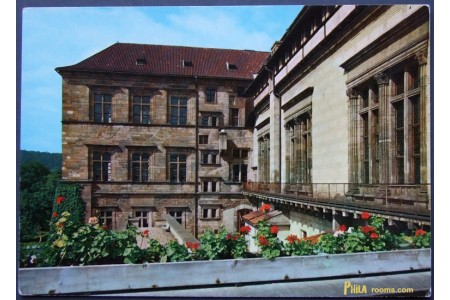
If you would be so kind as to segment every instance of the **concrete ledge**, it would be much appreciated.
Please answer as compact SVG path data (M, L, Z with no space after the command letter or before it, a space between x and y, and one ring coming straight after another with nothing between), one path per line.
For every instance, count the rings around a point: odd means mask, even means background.
M298 257L285 257L269 260L263 258L231 260L201 261L128 265L113 265L74 267L62 267L19 269L19 292L23 295L75 294L96 294L129 293L160 290L204 288L213 287L226 287L232 285L250 285L282 282L313 281L335 279L357 278L398 274L409 276L414 273L422 272L421 284L431 287L431 278L427 275L431 268L431 249L413 249L406 250L349 254L306 256Z
M201 244L200 243L189 231L181 226L172 216L167 214L168 215L165 215L166 224L165 229L169 229L171 234L176 238L179 244L185 245L186 242L197 243Z

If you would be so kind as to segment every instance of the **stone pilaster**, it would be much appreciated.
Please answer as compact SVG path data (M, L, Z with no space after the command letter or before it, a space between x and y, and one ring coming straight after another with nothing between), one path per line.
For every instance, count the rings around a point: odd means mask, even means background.
M358 189L359 176L358 159L358 121L359 117L358 115L359 105L358 96L357 92L353 89L348 89L346 92L349 99L348 101L349 121L349 176L349 184L350 182L349 191L351 193L357 193Z

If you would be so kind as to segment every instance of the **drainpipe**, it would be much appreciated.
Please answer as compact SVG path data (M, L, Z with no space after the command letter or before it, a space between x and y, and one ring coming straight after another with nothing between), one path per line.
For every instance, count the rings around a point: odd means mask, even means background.
M198 83L198 79L195 75L195 90L196 94L195 115L195 185L194 208L194 234L195 238L198 238L198 195L199 175L199 143L198 145L199 126L198 122L199 118L199 100Z

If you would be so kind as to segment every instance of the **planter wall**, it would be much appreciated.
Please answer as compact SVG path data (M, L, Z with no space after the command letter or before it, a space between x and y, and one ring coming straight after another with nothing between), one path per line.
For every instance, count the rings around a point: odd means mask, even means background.
M299 257L283 257L272 260L262 258L231 260L203 261L127 265L87 266L19 269L19 292L23 295L74 294L89 294L128 293L166 289L184 288L229 286L231 284L255 284L271 282L315 281L330 278L359 278L363 276L371 276L403 273L406 276L416 273L423 274L421 286L431 287L431 249L413 249L409 250L348 254L307 256Z

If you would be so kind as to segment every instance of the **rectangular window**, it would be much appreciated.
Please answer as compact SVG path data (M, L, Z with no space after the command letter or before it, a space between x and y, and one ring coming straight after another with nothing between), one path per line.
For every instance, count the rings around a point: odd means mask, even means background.
M209 126L209 116L202 116L201 123L202 126Z
M420 166L421 164L420 156L421 152L420 142L420 102L418 97L416 97L411 100L412 108L412 122L413 156L413 164L414 184L420 184L421 182Z
M237 127L239 126L239 109L233 108L231 109L230 110L230 126Z
M395 114L395 135L396 133L395 142L396 165L397 173L397 183L402 184L405 182L404 165L405 133L404 135L404 105L403 100L394 104Z
M202 218L205 219L216 219L220 218L219 213L219 209L217 208L203 208L202 211Z
M203 184L203 192L208 192L208 181L204 181Z
M173 217L179 224L183 224L183 211L181 210L170 210L169 213L169 215Z
M208 135L199 135L199 144L208 144Z
M146 228L150 227L149 224L149 216L150 212L148 211L143 211L139 210L141 211L135 211L134 216L134 217L138 219L138 228Z
M217 184L217 182L216 181L212 181L211 184L211 192L216 192Z
M133 123L140 124L150 124L150 97L148 96L133 96L132 113L132 117Z
M105 123L111 123L112 121L112 95L107 93L94 93L94 101L93 114L94 122Z
M108 152L94 151L92 156L93 178L94 181L110 181L111 179L111 154Z
M392 75L391 80L392 78L392 94L393 96L400 95L404 93L404 73L401 71L398 72Z
M232 168L231 180L234 182L246 182L247 180L247 164L234 164L232 167Z
M131 178L133 182L148 182L149 180L149 153L147 152L133 152L131 156Z
M109 210L104 210L100 211L100 217L99 219L100 225L107 227L109 229L113 229L113 212Z
M172 96L170 100L170 124L173 125L186 125L187 123L187 98L183 97L178 97Z
M207 104L208 103L212 103L216 102L216 90L212 88L209 88L205 90L205 95Z
M370 177L369 162L370 143L369 142L369 120L367 112L366 114L362 115L363 129L363 137L362 135L363 141L363 182L367 184L369 184Z
M217 164L217 154L211 154L211 164Z
M184 154L169 154L169 178L170 182L186 182L186 155Z

